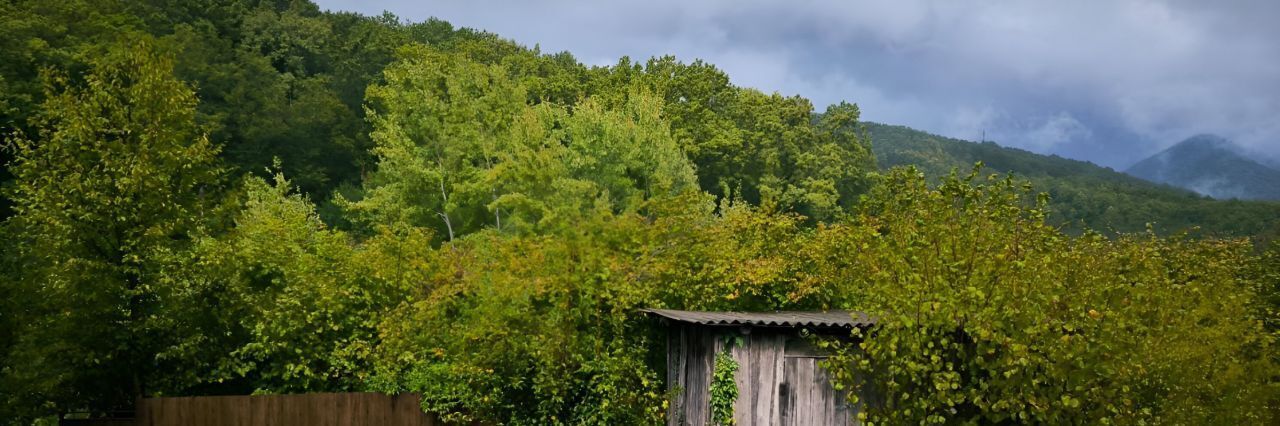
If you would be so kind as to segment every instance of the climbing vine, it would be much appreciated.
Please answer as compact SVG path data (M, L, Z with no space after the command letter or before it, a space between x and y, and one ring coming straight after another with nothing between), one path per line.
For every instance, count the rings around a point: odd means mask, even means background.
M714 370L712 380L710 384L710 405L713 424L727 426L734 424L733 413L733 406L739 395L739 390L735 381L735 376L739 366L738 362L731 356L731 349L740 342L740 336L727 338L723 351L717 354L714 361Z

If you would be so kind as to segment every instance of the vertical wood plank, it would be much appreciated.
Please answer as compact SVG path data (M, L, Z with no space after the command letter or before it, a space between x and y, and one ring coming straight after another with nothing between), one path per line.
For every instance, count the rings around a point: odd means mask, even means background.
M685 407L687 383L685 377L685 372L687 360L687 344L686 327L678 325L669 329L668 334L667 367L668 365L667 377L668 389L675 391L670 393L671 397L668 408L667 419L668 426L679 426L684 424Z
M734 377L734 383L738 390L738 398L734 401L733 412L735 424L745 426L750 425L752 416L751 405L754 400L753 378L754 374L752 359L753 339L751 335L741 336L741 345L729 347L730 357L739 365Z
M761 379L758 385L762 396L756 403L758 411L756 418L759 425L778 425L778 405L781 364L784 352L784 336L775 332L770 336L761 352L760 368Z
M137 424L151 426L202 426L206 425L227 426L243 425L318 426L354 426L377 425L433 426L436 422L434 416L421 411L419 398L415 394L391 395L372 393L318 393L297 395L226 396L146 398L138 402Z

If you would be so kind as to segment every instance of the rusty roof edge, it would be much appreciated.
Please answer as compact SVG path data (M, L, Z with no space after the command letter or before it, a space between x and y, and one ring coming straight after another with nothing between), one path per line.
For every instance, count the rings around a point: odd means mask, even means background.
M780 311L758 312L720 311L689 311L668 309L646 308L638 311L675 321L694 324L716 326L744 325L786 327L808 326L813 327L841 327L846 328L870 326L876 324L876 319L863 312L838 310L822 311Z

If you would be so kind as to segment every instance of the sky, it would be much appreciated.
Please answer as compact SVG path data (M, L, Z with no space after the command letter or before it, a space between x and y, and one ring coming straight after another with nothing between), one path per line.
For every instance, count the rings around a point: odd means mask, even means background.
M612 65L622 56L640 59L671 54L686 62L701 58L726 71L736 85L810 98L818 110L842 100L859 104L864 120L903 125L965 140L987 140L1044 154L1056 154L1120 169L1194 134L1220 134L1261 157L1280 158L1280 23L1280 1L1005 1L995 2L903 0L876 2L852 1L540 1L315 0L324 9L376 14L387 11L414 23L434 16L459 26L485 30L545 52L568 51L588 65Z

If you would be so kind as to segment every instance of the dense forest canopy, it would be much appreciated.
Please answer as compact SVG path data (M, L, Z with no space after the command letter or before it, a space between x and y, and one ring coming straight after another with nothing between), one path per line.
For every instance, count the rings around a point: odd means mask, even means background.
M410 24L394 17L325 12L303 0L135 1L19 1L0 3L0 122L5 128L0 270L0 418L22 425L64 412L127 410L138 396L345 391L419 392L426 408L450 421L514 424L660 424L665 413L662 332L635 312L646 307L717 310L850 309L881 317L859 348L839 347L832 368L840 386L869 386L888 398L864 414L877 423L1019 422L1023 423L1270 422L1279 414L1276 336L1280 288L1276 204L1211 201L1059 159L921 135L908 129L862 123L854 103L815 108L807 99L736 86L713 64L665 57L588 68L568 53L550 54L436 19ZM1202 233L1175 234L1192 225Z

